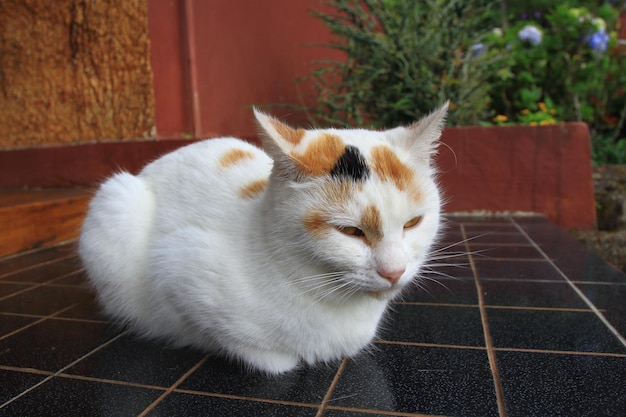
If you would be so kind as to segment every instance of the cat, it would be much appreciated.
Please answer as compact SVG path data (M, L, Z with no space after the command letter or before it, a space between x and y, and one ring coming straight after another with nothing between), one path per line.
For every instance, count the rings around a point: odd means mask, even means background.
M187 145L148 164L137 176L121 171L103 183L91 201L79 238L79 255L106 314L124 322L141 335L168 340L178 346L191 346L231 357L248 368L276 375L302 366L328 363L357 354L372 342L388 304L418 277L439 232L441 203L433 157L436 152L448 107L447 103L411 126L379 131L359 129L296 129L255 109L254 113L261 131L263 150L233 137L206 140Z

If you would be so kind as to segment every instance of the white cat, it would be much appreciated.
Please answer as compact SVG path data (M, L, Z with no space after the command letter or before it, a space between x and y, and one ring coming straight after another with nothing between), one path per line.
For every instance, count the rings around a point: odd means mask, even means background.
M371 342L388 303L417 276L436 237L440 221L440 200L431 159L437 147L448 104L413 125L379 132L359 129L304 130L291 128L270 116L254 111L262 130L264 151L235 138L220 138L194 143L166 155L146 166L137 177L123 171L104 182L92 201L80 236L79 253L106 313L131 325L137 333L224 354L267 373L282 373L305 363L328 362L358 353Z

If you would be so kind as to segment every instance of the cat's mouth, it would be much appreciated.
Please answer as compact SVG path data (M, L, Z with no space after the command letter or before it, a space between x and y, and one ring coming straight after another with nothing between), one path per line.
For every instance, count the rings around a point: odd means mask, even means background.
M396 295L397 295L400 289L401 288L395 285L387 289L371 291L366 291L367 294L376 299L381 300L387 300L391 299Z

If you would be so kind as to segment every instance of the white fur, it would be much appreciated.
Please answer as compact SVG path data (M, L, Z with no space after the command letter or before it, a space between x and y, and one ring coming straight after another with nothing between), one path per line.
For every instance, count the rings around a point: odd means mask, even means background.
M334 206L320 196L330 180L324 177L308 178L295 174L288 153L295 148L280 139L280 133L272 128L269 117L257 112L258 121L265 131L264 146L270 155L253 146L232 138L213 139L186 146L150 164L137 176L119 172L103 184L92 201L80 236L79 253L107 313L130 324L140 334L168 339L178 345L190 345L231 356L256 369L272 373L286 372L302 362L310 364L331 361L356 354L372 341L389 300L397 295L419 272L438 230L440 202L429 161L446 109L419 124L419 132L409 141L413 128L399 128L384 132L357 130L332 130L347 144L355 144L367 158L370 147L386 143L417 172L415 178L424 197L419 204L409 201L405 193L373 175L360 190ZM365 244L362 239L347 236L332 228L323 236L314 236L303 227L303 217L312 210L327 210L330 224L357 227L363 208L373 204L382 212L384 238L375 248ZM243 199L238 191L251 182L269 177L268 188L257 198ZM251 152L254 156L224 169L219 158L233 148ZM407 268L396 285L378 275L377 270ZM422 224L411 230L403 230L403 223L417 215L425 215ZM317 133L308 130L301 146ZM422 150L419 158L413 157L417 147Z

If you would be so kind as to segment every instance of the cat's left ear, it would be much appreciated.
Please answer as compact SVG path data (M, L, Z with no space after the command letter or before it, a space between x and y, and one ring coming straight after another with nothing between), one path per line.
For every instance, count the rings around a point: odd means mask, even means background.
M275 118L259 111L255 107L254 114L261 130L260 135L262 142L263 148L266 152L274 161L274 167L281 172L282 176L291 179L299 179L300 173L290 155L295 147L300 143L306 132L304 129L294 129Z
M448 101L428 115L408 127L398 128L389 131L391 142L408 150L418 160L429 162L431 158L436 152L445 122L449 105Z

